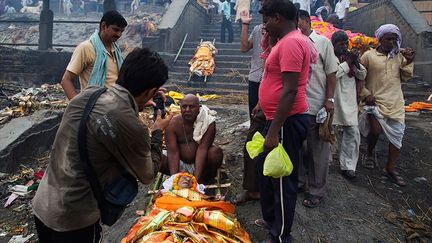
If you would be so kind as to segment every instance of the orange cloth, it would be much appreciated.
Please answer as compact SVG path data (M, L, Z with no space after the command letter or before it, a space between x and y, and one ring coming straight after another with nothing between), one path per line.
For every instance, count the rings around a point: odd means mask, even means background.
M227 213L234 213L235 206L230 203L229 203L222 201L190 201L186 199L180 197L168 195L164 195L156 199L155 204L156 207L170 211L174 211L184 206L190 206L196 208L200 208L219 209Z
M405 111L408 112L413 112L421 110L427 110L432 111L432 103L418 102L414 102L405 107Z
M349 48L356 48L361 49L365 47L375 46L379 44L377 39L373 37L369 37L361 33L354 33L348 30L345 30L345 32L348 36L349 40ZM326 37L329 39L331 39L332 34L342 29L335 28L331 23L320 21L317 17L313 16L311 18L311 23L312 29L314 29L317 33Z

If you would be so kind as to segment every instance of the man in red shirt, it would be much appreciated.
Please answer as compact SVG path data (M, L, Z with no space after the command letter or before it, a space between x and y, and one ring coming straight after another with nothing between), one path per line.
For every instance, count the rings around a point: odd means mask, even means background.
M261 199L260 199L263 217L270 229L271 242L291 242L291 228L293 221L297 195L297 171L302 144L306 137L309 125L306 112L308 108L306 94L306 87L309 76L311 60L316 56L316 52L311 43L297 28L297 11L294 5L287 0L273 0L265 2L260 12L263 16L264 27L271 38L279 40L272 49L265 63L263 77L259 90L259 106L265 114L267 122L264 132L265 138L265 151L258 157L257 164L259 174ZM294 167L292 175L275 179L263 175L263 163L268 152L277 146L280 142L289 155Z

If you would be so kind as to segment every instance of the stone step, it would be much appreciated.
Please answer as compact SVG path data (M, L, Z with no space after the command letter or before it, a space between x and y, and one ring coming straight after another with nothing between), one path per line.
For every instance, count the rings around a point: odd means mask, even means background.
M175 81L170 81L164 86L167 87L178 87L180 86L182 90L185 90L185 88L192 89L205 89L212 90L216 89L228 91L238 91L247 92L249 86L245 83L225 83L217 82L210 80L206 82L200 82L186 81L188 80L182 81L177 80ZM210 94L213 91L209 91Z
M227 43L222 43L218 41L216 41L215 44L216 48L221 49L239 49L240 47L240 42L236 41L237 42ZM195 50L200 42L200 39L199 39L196 41L185 42L185 44L183 48L195 48ZM203 39L203 41L213 41L213 39Z
M411 91L428 92L432 92L432 85L429 84L422 81L420 81L413 79L414 80L410 80L407 82L403 82L401 83L402 89L404 92L407 91Z
M215 73L207 78L207 80L222 83L245 83L246 85L248 76L247 74L234 73L232 72L220 73ZM170 71L169 74L170 80L182 80L187 81L189 78L190 74L188 71L184 72L180 72ZM195 75L191 76L191 80L200 79L204 80L204 77L199 77Z
M234 71L235 72L239 71L238 72L243 75L248 75L249 73L249 68L227 68L219 67L217 64L214 73L217 74L226 74L228 75ZM168 69L171 71L169 72L180 73L189 73L189 65L179 66L181 65L176 65Z
M246 53L244 53L239 50L241 46L237 46L239 47L233 49L231 48L218 48L216 45L216 47L218 50L216 56L221 55L249 55ZM188 55L192 56L195 53L196 49L197 48L191 48L187 47L189 48L183 48L181 54L184 55Z
M250 61L248 60L246 61L237 62L235 61L222 61L217 63L216 66L218 68L245 68L249 69L250 67ZM188 60L177 60L174 66L173 67L181 66L185 66L189 67L188 62L190 61Z
M204 28L206 27L203 28L201 33L210 34L216 33L220 34L221 29L219 28L221 27L217 28ZM233 32L239 31L238 32L239 34L241 30L240 28L238 29L234 29L233 27ZM251 33L253 29L254 28L249 28L248 33Z
M216 55L215 58L215 63L228 61L233 62L250 62L251 57L249 56L251 55ZM180 56L179 54L178 60L185 60L189 61L190 60L192 56L190 55L181 54Z
M238 89L240 90L233 89L217 88L201 87L203 88L197 87L188 87L187 84L176 82L177 83L172 82L174 83L168 83L164 86L167 90L180 92L186 94L190 93L193 94L199 93L201 95L209 94L230 95L247 95L247 89ZM189 84L189 86L194 86L191 84Z
M208 37L209 36L205 37L201 36L195 40L198 42L202 39L204 40L213 41L214 38L215 42L221 42L222 44L220 36ZM233 41L232 43L236 42L239 43L240 39L240 37L235 35L233 37ZM226 43L228 43L228 35L226 35L225 42Z
M202 33L209 33L220 32L221 30L221 26L211 26L205 27L205 25L202 29ZM241 26L233 25L233 32L240 32L242 28ZM250 25L250 26L248 30L249 34L252 31L255 26L256 25Z

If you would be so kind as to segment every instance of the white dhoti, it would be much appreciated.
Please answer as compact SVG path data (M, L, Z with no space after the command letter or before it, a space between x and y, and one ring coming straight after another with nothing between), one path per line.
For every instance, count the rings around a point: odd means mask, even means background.
M194 174L194 164L188 164L184 162L181 160L180 159L179 167L179 171L182 172L186 172L192 174ZM163 150L162 153L163 155L167 156L167 150Z
M383 131L389 142L399 149L402 147L402 141L404 133L405 128L405 124L401 122L391 119L383 117L379 112L375 106L364 106L364 112L360 115L359 120L359 128L362 135L366 137L368 135L370 128L368 117L369 114L374 115L377 120L380 124Z

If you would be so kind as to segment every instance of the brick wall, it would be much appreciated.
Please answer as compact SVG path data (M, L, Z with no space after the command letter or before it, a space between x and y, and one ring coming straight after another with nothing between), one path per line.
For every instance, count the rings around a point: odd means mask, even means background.
M44 83L55 83L60 81L71 56L71 53L67 52L48 51L28 50L23 50L5 47L0 46L0 65L1 69L0 76L0 80L12 81L16 81L36 84L37 85Z

